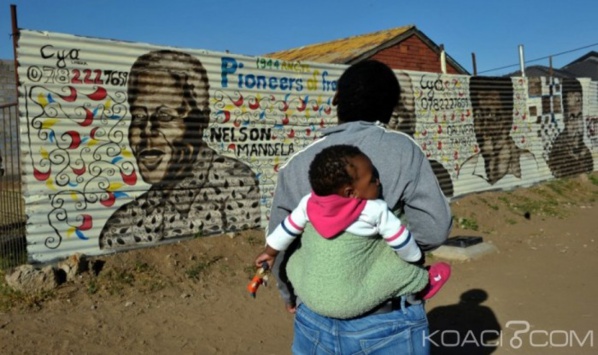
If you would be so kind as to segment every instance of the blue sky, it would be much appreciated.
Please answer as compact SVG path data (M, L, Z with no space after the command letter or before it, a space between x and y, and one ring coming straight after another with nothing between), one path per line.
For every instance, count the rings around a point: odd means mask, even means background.
M165 1L149 0L93 0L52 1L42 0L0 0L0 59L13 59L12 51L10 5L17 5L18 26L23 28L188 48L230 52L237 54L256 55L411 24L415 25L436 43L444 45L447 52L469 71L473 71L471 52L475 52L478 72L483 75L498 75L518 70L518 45L524 45L525 60L529 61L595 44L594 46L553 57L553 67L558 68L593 50L598 51L598 32L596 22L598 11L598 0L571 0L560 2L541 0L464 0L460 1L368 0L329 1L325 0L276 1L266 0L169 0ZM549 65L548 59L527 64ZM492 71L493 69L509 65L513 67Z

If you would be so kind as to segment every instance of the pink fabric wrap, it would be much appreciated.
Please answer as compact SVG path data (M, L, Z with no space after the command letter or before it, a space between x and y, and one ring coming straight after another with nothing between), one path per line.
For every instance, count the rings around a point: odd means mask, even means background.
M329 239L339 234L352 224L360 215L365 207L367 201L359 199L344 197L337 195L319 196L312 192L312 194L307 203L307 215L310 221L318 233L324 238Z

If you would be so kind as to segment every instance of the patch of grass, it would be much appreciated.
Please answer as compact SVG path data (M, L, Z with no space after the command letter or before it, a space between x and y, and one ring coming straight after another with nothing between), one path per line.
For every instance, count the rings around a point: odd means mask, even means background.
M21 295L19 298L19 306L30 309L34 309L39 310L44 302L52 298L56 295L54 290L50 290L48 291L44 291L32 294L21 293Z
M134 284L135 278L132 272L128 270L120 269L112 269L108 270L100 275L99 280L103 280L102 284L105 284L105 289L110 295L121 294L126 287L130 287Z
M154 268L147 263L146 262L142 262L138 260L136 260L135 263L135 268L134 266L135 271L141 273L150 272L154 271Z
M480 200L489 207L494 210L497 211L499 210L499 206L495 204L490 203L489 201L482 197L477 198Z
M588 175L588 177L590 181L593 185L597 185L598 187L598 177L597 175L593 175L592 174Z
M528 190L532 192L542 198L552 201L557 201L555 197L549 190L549 189L542 185L538 185L540 186L533 187Z
M170 283L160 279L146 279L141 282L144 289L150 292L155 292L163 289L170 285Z
M94 274L82 274L83 278L80 283L76 282L72 285L77 288L80 286L79 290L90 295L123 295L133 289L137 292L145 293L158 291L174 284L170 281L163 278L153 265L141 260L135 260L128 264L123 262L113 268L104 268ZM39 309L47 301L60 295L59 289L32 294L19 292L9 287L5 280L5 271L0 270L0 312L15 308Z
M518 224L516 223L518 222L513 219L508 218L507 220L506 218L506 223L511 225Z
M127 288L134 288L139 292L153 292L161 290L168 286L168 282L161 279L159 274L152 265L137 260L134 265L129 269L121 268L108 270L104 272L98 277L89 281L87 285L87 293L94 294L103 289L111 295L122 295Z
M507 209L511 212L517 215L522 216L527 214L556 217L562 217L566 215L566 210L561 207L562 203L554 197L554 195L545 189L541 187L529 189L538 195L539 199L522 196L515 194L510 194L507 196L501 196L497 198L507 207Z
M513 213L514 212L521 215L528 213L531 215L536 215L556 217L563 217L567 215L567 210L564 209L561 202L554 198L547 197L539 200L520 196L515 196L511 205Z
M222 259L222 256L216 256L206 260L200 260L190 267L185 271L186 276L191 279L198 280L201 274L208 269L217 262Z
M99 286L97 280L94 278L92 278L87 284L87 293L91 295L96 294L99 290Z
M247 237L247 241L250 246L264 245L264 241L252 235L251 235Z
M570 187L570 181L566 179L556 179L550 181L546 183L547 188L548 188L552 190L559 195L564 196L566 196L566 192Z
M529 189L529 191L538 196L539 201L537 201L536 211L541 211L545 209L547 205L550 205L549 209L555 208L561 205L562 203L553 193L549 191L549 189L543 186L535 187ZM528 211L531 213L532 211Z
M30 294L23 293L12 289L5 281L5 273L0 270L0 312L5 311L15 308L34 309L39 309L44 301L54 296L54 291L46 291Z
M472 230L477 231L479 227L477 221L473 219L464 218L462 224L463 228Z
M476 231L480 228L479 227L477 220L476 221L474 217L469 218L465 217L456 218L458 217L453 216L453 217L457 222L458 226L463 229L467 229Z
M5 279L5 273L0 270L0 311L6 311L12 308L17 302L20 297L19 293L13 290L6 284Z

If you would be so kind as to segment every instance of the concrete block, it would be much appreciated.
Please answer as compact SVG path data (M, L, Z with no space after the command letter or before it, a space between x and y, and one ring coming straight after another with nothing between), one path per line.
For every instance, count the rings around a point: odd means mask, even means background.
M465 248L461 247L446 246L444 245L435 250L430 254L435 257L448 260L461 261L466 261L479 258L485 255L499 251L493 244L483 242Z

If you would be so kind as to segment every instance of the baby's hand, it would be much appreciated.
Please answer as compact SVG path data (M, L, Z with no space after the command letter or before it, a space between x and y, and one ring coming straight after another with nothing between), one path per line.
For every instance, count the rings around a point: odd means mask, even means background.
M274 263L276 257L269 255L265 252L263 252L257 256L255 260L255 264L257 267L261 267L264 261L268 264L268 269L271 269Z

